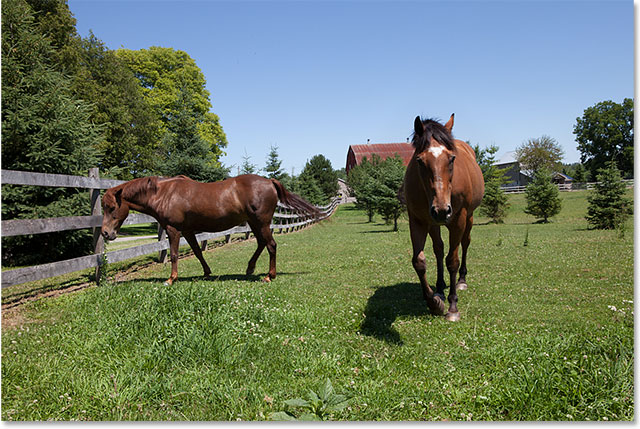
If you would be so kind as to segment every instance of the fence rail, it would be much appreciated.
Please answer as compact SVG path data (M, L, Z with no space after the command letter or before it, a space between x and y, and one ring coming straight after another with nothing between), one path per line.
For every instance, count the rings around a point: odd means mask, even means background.
M99 281L99 268L104 262L113 263L159 251L159 260L164 263L169 246L165 231L159 228L157 242L103 253L103 241L100 231L102 220L100 196L100 190L107 189L125 182L125 181L99 178L97 169L91 169L89 177L39 173L9 170L1 170L1 184L84 188L89 190L91 198L92 216L61 217L38 219L22 219L1 221L1 237L47 233L61 231L94 228L94 254L56 262L6 271L2 272L1 288L28 282L40 280L90 268L96 268L96 281ZM341 202L341 198L336 197L328 205L320 207L321 216L317 219L307 215L302 215L278 202L274 218L279 223L271 223L271 229L283 233L299 229L330 217ZM221 232L196 234L196 239L206 249L206 241L224 237L228 244L232 234L245 234L245 238L249 238L251 228L245 224ZM123 225L132 225L144 223L157 223L156 219L148 215L131 213L125 221ZM188 244L185 239L181 237L180 246Z
M599 182L586 182L584 183L579 183L557 184L559 191L587 190L591 190ZM506 193L524 193L527 186L503 186L501 189ZM625 179L623 180L628 188L632 188L634 185L634 179Z

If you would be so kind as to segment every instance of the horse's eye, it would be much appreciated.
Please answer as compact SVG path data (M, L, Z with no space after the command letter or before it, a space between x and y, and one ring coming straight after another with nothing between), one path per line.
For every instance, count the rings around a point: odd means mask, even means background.
M456 155L452 155L449 161L450 164L454 164L453 163L456 157L454 156Z

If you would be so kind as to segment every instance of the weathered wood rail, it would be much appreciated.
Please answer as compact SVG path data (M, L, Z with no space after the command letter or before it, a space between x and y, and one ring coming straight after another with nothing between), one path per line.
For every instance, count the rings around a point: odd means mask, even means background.
M6 170L0 171L2 184L76 188L89 189L91 198L92 216L59 217L55 218L2 220L0 230L2 237L36 234L93 228L94 254L56 262L6 271L2 272L1 281L2 288L33 281L40 280L90 268L96 268L96 281L99 282L99 267L106 262L112 263L157 252L159 261L164 262L169 245L165 231L158 227L158 242L145 244L104 253L104 243L100 231L102 221L100 191L124 183L124 181L99 178L98 169L91 169L88 177ZM322 214L318 219L297 212L279 203L270 228L281 233L285 233L302 228L331 216L341 202L341 198L334 198L329 204L318 208ZM228 244L232 234L245 234L245 238L249 238L251 231L249 226L245 224L221 232L196 234L196 238L204 250L208 241L224 237ZM123 225L132 225L146 223L158 223L152 216L132 212L125 221ZM187 245L186 239L181 238L180 245Z

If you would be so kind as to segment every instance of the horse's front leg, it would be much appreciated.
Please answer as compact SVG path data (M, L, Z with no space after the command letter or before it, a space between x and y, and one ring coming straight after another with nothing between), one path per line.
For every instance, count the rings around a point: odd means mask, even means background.
M449 321L456 321L460 320L460 314L457 307L458 298L457 293L457 285L456 280L458 269L460 266L460 261L458 255L458 249L460 245L463 234L466 228L466 216L461 216L457 219L454 219L452 223L449 226L449 252L446 259L446 263L450 276L450 290L448 298L449 304L449 308L445 318Z
M177 268L178 260L179 247L180 237L180 231L168 225L165 229L166 229L169 241L170 247L171 273L169 280L165 281L165 285L172 285L176 280L178 276L178 272Z
M410 217L410 235L412 243L413 251L412 263L420 282L424 297L432 314L441 316L444 312L444 301L434 294L426 279L426 258L423 252L428 229L424 226Z
M435 295L439 297L444 301L444 291L446 287L446 284L444 280L444 246L439 225L432 225L429 231L429 234L432 240L434 255L435 253L437 264L437 273L436 290Z

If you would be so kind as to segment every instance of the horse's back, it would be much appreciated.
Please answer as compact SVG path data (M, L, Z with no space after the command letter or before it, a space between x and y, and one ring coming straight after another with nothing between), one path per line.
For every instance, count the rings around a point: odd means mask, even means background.
M182 176L162 180L158 182L158 194L162 202L161 210L169 222L181 230L188 229L213 232L227 229L246 221L256 212L273 214L277 203L277 193L270 180L256 175L242 175L221 181L204 183Z

